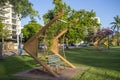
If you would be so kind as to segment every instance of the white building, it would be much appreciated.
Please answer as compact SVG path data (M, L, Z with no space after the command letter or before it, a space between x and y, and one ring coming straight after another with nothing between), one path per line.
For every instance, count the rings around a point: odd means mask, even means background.
M14 7L8 3L7 3L3 5L0 5L0 20L2 21L3 25L3 27L7 27L10 31L12 35L9 37L16 41L18 47L19 43L19 36L21 32L21 24L20 17L16 14L12 8Z

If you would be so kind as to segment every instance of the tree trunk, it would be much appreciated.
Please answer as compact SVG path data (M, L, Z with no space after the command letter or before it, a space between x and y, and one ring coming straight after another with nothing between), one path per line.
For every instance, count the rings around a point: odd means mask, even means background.
M119 31L118 33L119 29L118 27L117 30L117 46L119 46Z
M68 38L66 38L66 49L69 49Z
M4 51L4 37L2 35L2 51Z
M2 44L0 42L0 60L4 59L3 58L2 53Z

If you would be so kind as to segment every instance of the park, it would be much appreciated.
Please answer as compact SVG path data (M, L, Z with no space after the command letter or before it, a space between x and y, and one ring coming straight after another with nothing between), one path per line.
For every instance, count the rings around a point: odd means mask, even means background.
M54 1L55 6L55 10L49 10L44 16L45 24L43 27L39 26L40 27L34 26L34 28L29 29L29 37L26 37L28 25L32 23L32 24L36 25L37 24L33 17L31 18L31 22L23 28L22 32L24 37L24 41L22 42L23 46L23 48L21 48L22 52L20 54L16 53L14 55L4 56L2 52L3 49L2 46L5 43L2 43L0 50L1 50L0 57L0 79L3 80L120 80L120 59L119 32L115 32L115 31L109 28L100 28L100 24L97 19L96 20L95 13L92 11L88 11L82 10L78 11L72 10L67 5L62 3L61 1ZM41 43L46 47L41 48L39 47ZM81 41L84 40L84 42L80 44L76 45L76 44ZM112 26L115 28L116 24ZM35 29L36 30L32 33L33 32L31 31ZM87 26L91 26L92 27L87 27ZM88 45L83 45L83 44L87 44Z

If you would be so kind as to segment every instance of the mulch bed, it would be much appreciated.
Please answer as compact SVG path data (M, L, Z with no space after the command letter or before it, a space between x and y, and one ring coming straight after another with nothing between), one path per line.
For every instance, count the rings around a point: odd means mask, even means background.
M82 67L75 68L75 69L68 67L64 67L64 70L62 66L62 68L59 72L58 75L59 73L59 77L55 77L50 74L42 69L43 68L37 67L26 71L20 72L14 75L17 76L21 77L25 77L28 78L26 77L31 78L41 78L51 80L69 80L78 73L78 72L83 71L86 69Z

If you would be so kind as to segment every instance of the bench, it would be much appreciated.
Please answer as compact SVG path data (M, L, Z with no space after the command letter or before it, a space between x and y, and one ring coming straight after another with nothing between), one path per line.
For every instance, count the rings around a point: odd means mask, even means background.
M48 57L48 63L51 67L51 69L56 71L58 74L60 71L60 66L66 64L62 61L61 60L57 55L52 55ZM54 67L55 65L55 69ZM65 67L64 68L65 70Z
M56 55L52 55L48 57L48 64L52 66L59 66L64 64L63 60L62 62L61 59Z

